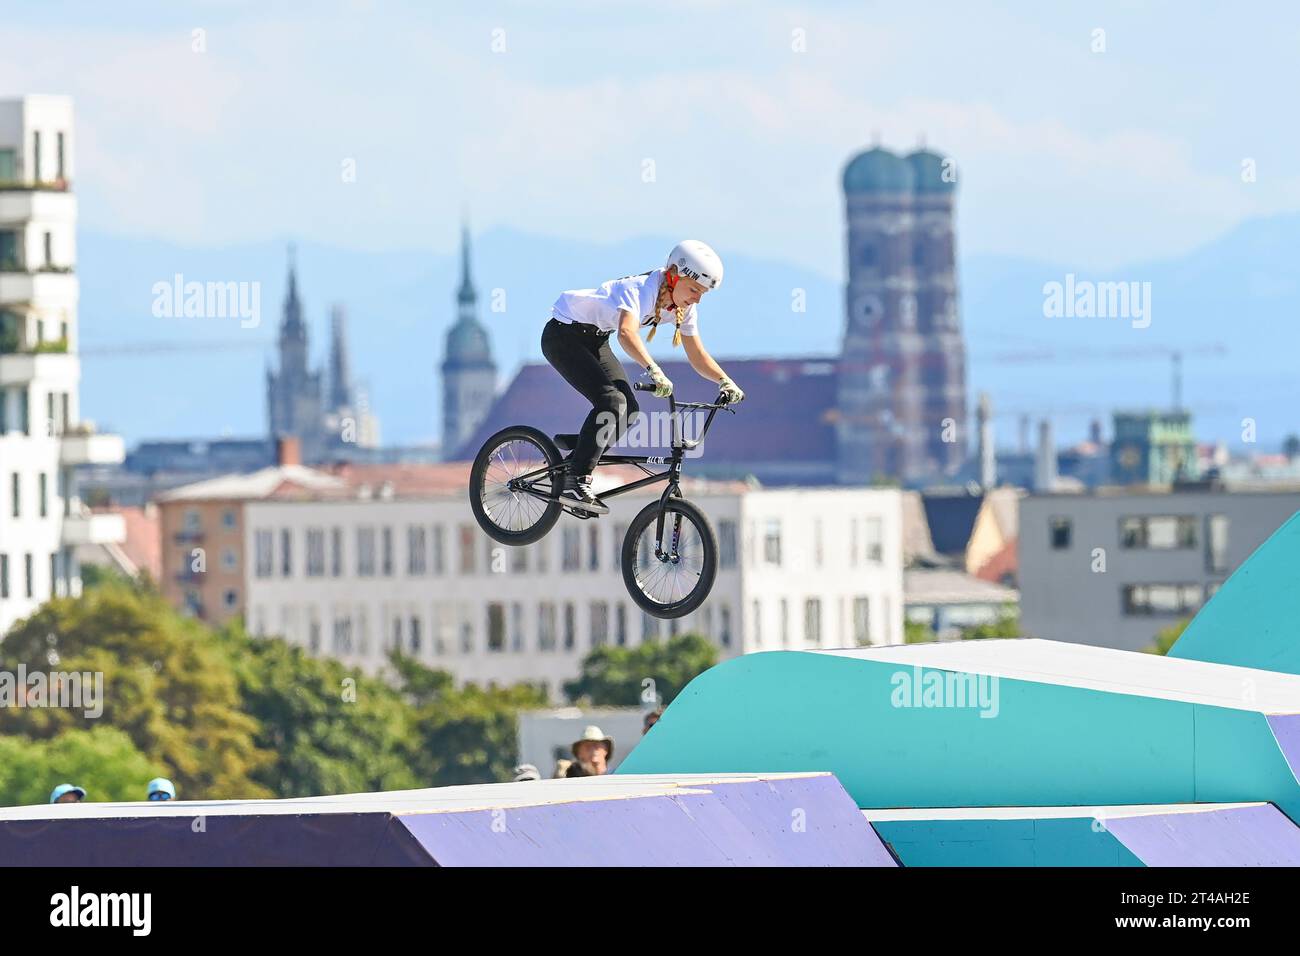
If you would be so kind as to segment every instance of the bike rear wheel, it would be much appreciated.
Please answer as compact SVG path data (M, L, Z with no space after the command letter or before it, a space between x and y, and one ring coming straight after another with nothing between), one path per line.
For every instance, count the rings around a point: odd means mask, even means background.
M670 496L666 501L651 503L639 513L629 527L622 547L622 569L626 587L636 604L652 616L665 619L681 617L698 608L710 593L716 576L718 548L714 531L702 511L692 502ZM657 520L663 510L662 529Z
M480 527L492 539L506 545L521 546L533 543L544 537L556 523L562 511L555 469L563 460L552 440L538 429L526 426L511 426L487 439L471 467L469 493L471 508Z

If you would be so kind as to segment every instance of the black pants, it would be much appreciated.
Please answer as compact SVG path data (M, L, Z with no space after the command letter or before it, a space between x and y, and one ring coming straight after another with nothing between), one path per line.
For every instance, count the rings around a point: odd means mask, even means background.
M607 335L596 334L591 326L576 326L551 319L544 328L541 341L543 355L565 380L594 406L583 424L571 460L571 471L577 475L591 474L606 448L624 434L631 418L639 409L631 384L621 363L613 355Z

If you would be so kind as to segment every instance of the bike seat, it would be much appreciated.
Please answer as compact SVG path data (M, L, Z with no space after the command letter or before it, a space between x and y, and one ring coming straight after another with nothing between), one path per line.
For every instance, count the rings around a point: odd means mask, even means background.
M556 445L560 450L567 451L573 451L576 447L578 436L576 433L566 433L564 434L558 434L554 435L554 440Z

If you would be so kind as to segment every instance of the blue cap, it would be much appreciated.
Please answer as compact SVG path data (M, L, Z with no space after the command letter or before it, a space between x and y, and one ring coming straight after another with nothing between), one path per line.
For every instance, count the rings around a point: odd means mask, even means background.
M176 795L175 788L171 781L165 778L159 777L152 780L148 783L147 794L149 800L168 799L175 799ZM165 794L165 797L161 796L154 796L157 794Z
M84 799L86 795L86 791L81 787L68 783L64 783L55 787L50 796L49 801L52 804L57 802L59 798L68 793L73 792L77 793L79 799Z

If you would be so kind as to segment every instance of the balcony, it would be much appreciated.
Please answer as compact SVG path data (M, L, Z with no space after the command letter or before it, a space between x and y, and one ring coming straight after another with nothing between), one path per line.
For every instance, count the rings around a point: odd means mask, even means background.
M65 517L63 522L62 543L68 546L91 544L99 545L121 543L126 539L125 518L119 514L85 512Z
M45 223L69 223L74 221L76 216L76 199L70 192L31 187L17 188L10 184L0 183L0 224L21 224L35 221Z
M79 377L78 358L72 354L19 352L13 353L0 352L0 387L13 386L25 386L39 379L43 383L48 383L52 388L70 390L77 386Z
M0 305L40 306L54 308L75 308L78 300L79 288L77 276L69 269L28 270L24 267L11 264L0 266Z
M86 465L112 465L122 463L125 457L124 442L121 436L106 434L95 434L89 431L81 430L63 434L60 449L60 464L69 466Z

